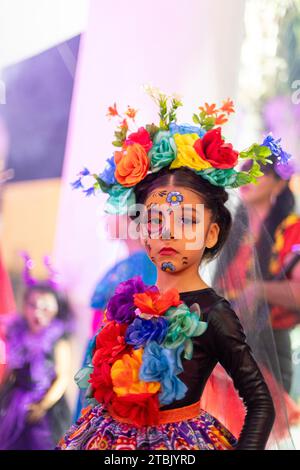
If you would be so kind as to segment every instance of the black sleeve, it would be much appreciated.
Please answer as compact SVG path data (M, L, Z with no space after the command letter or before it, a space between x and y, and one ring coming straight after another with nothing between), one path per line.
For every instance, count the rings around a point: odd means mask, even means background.
M232 379L235 387L243 401L247 411L243 427L238 440L238 443L235 449L240 450L261 450L265 448L269 436L275 420L275 411L273 402L267 385L253 355L250 347L247 343L245 333L237 315L232 309L229 302L221 302L214 306L209 316L209 324L212 336L216 358Z

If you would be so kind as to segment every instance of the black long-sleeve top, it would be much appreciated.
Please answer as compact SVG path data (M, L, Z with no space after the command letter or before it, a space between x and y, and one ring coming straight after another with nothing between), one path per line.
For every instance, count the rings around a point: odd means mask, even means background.
M233 381L235 387L243 401L247 411L243 427L238 439L237 450L260 450L265 448L269 436L275 419L275 410L269 390L246 339L244 331L239 319L226 298L219 296L212 287L194 291L180 293L180 297L189 307L195 303L199 304L201 311L201 319L209 324L206 330L201 336L193 338L193 355L191 360L183 359L183 372L178 376L186 385L188 389L184 399L173 402L169 405L162 407L161 410L171 409L186 406L196 402L200 399L207 380L218 362L222 365Z

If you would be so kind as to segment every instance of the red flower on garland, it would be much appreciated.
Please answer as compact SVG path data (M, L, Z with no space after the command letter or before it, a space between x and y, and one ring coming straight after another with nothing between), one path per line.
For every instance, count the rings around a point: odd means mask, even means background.
M232 144L225 143L221 135L221 128L219 127L214 129L207 131L205 135L201 139L197 139L194 144L194 149L202 159L207 160L214 168L223 169L233 168L236 164L238 159L238 152L234 150Z
M158 424L159 403L157 394L151 394L146 393L142 394L132 394L120 397L115 397L112 401L111 407L111 411L115 413L120 417L129 419L134 425L139 426L147 425L149 426Z
M180 299L179 293L176 288L172 288L164 293L149 291L142 293L138 293L134 294L134 302L135 306L139 308L142 313L151 314L156 316L160 316L164 314L172 305L176 307L183 302Z
M136 143L140 144L145 150L148 153L152 146L153 145L149 134L147 130L143 127L140 127L137 132L133 133L130 134L127 138L125 142L126 147L127 146Z
M111 366L105 362L100 365L93 368L95 370L91 373L89 383L91 383L94 392L93 395L99 403L103 402L106 404L110 402L114 398L115 394L113 390L113 386L111 376Z
M121 353L129 352L131 349L125 342L125 334L127 329L127 325L118 323L114 321L109 321L106 325L98 334L96 340L96 349L93 358L92 362L95 367L99 366L104 362L111 364L117 360Z

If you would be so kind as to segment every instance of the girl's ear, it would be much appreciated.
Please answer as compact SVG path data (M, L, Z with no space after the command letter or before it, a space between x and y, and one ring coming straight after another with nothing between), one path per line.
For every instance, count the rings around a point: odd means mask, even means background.
M206 248L211 248L215 246L218 241L218 239L220 228L218 224L214 222L215 223L210 224L208 232L205 243Z

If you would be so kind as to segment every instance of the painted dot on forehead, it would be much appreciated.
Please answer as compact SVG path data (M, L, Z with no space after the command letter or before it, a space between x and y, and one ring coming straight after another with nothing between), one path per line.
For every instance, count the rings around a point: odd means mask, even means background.
M183 203L184 198L182 193L178 191L171 191L167 194L166 201L171 205L178 206L182 201Z

